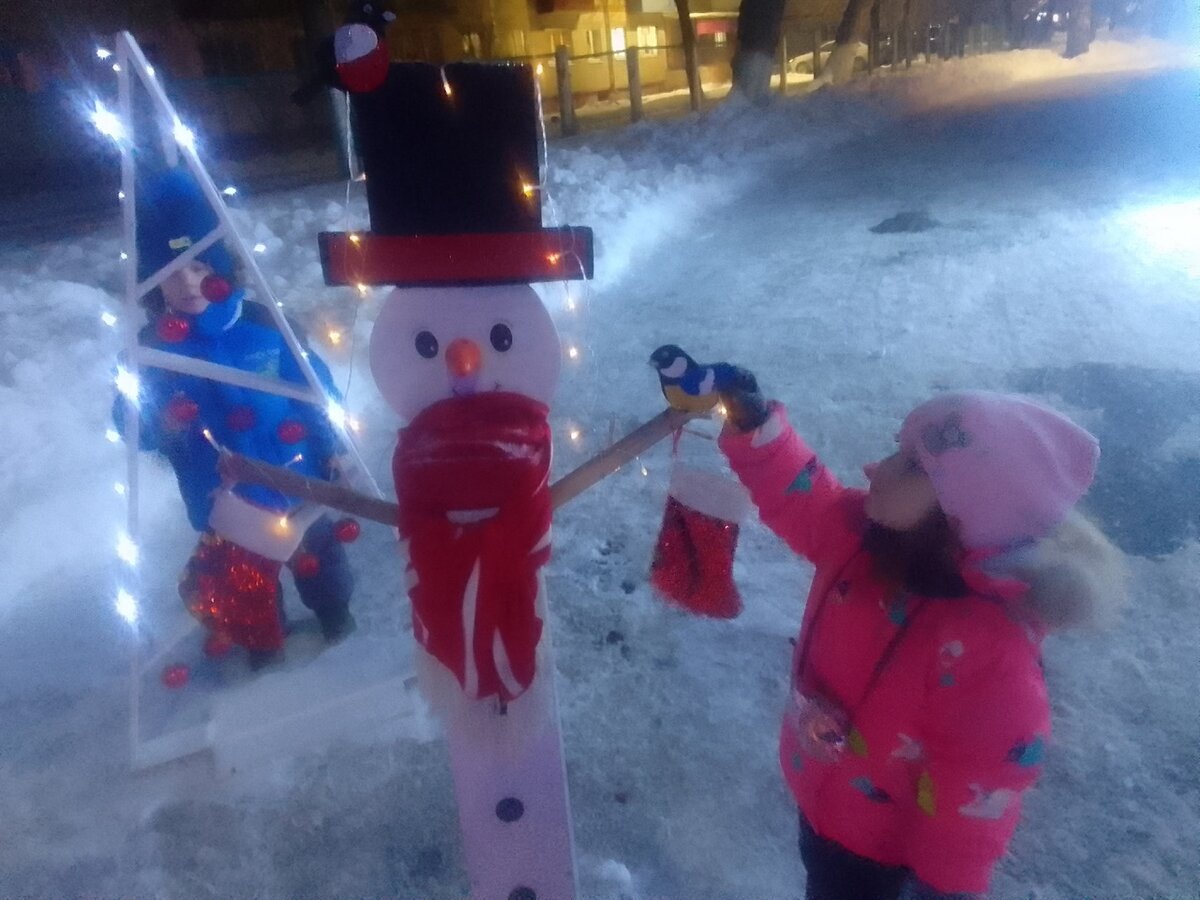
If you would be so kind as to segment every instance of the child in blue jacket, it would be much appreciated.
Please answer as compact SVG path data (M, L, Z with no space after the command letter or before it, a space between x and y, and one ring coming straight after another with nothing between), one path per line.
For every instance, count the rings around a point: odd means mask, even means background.
M277 577L282 564L290 565L301 601L316 614L327 641L337 640L354 625L348 608L353 582L345 553L330 521L292 498L256 485L221 486L215 443L246 456L317 478L335 478L338 442L322 406L148 365L141 368L139 448L161 453L173 466L190 523L202 535L181 579L180 592L190 611L210 629L210 651L232 642L245 646L255 666L273 657L283 646L282 606ZM305 385L304 376L267 308L246 299L236 283L232 256L219 241L170 277L145 299L149 322L139 335L141 345L235 368L265 377ZM144 281L213 230L219 223L195 179L185 169L171 169L139 186L137 209L138 278ZM305 347L308 359L330 397L338 399L327 365ZM125 432L125 402L119 396L113 410L118 429Z

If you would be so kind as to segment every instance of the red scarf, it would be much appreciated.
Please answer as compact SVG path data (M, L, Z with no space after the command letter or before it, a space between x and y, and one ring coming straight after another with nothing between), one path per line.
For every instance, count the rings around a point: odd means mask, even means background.
M410 591L416 640L454 674L469 697L513 700L527 689L535 676L536 650L544 624L535 613L539 570L550 558L551 503L548 482L552 444L546 406L522 395L496 392L443 400L425 409L401 432L392 465L400 509L398 527L408 544L410 567L416 577ZM495 509L495 514L476 522L458 523L447 518L447 512Z

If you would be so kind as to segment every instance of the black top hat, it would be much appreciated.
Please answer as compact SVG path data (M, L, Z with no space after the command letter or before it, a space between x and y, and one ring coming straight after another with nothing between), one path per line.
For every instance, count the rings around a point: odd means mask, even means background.
M323 270L327 284L391 284L401 286L438 286L513 283L591 278L593 270L592 229L583 227L542 228L541 220L538 129L534 75L529 65L458 63L444 66L407 62L390 64L386 81L374 91L351 94L355 134L365 173L371 233L320 233L319 240Z

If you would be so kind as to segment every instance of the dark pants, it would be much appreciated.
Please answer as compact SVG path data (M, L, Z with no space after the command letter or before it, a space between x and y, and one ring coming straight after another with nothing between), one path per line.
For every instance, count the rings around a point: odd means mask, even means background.
M977 895L941 893L922 883L906 868L881 864L853 853L837 843L816 834L802 813L799 818L800 829L799 846L807 877L806 900L970 900Z
M322 516L313 523L306 532L297 553L289 564L301 602L315 614L327 636L345 627L354 580L344 546L333 534L333 524L327 516ZM319 564L316 573L303 578L295 570L295 559L305 553L312 554Z

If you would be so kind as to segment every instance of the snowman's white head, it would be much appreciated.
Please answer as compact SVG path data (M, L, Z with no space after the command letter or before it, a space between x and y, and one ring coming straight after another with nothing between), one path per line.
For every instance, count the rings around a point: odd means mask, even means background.
M529 284L496 286L436 288L396 288L388 296L372 330L369 358L375 381L384 399L406 422L437 401L457 396L494 391L519 393L548 405L557 384L561 363L559 336L548 311Z

